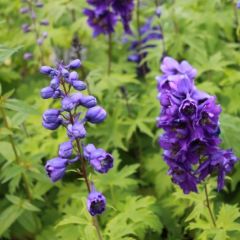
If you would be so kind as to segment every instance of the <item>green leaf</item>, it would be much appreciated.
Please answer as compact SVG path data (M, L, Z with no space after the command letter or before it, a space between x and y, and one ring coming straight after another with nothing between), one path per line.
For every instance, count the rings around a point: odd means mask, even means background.
M13 48L9 48L2 45L0 45L0 63L4 62L6 59L10 57L17 52L23 47L21 46Z
M11 205L0 214L0 223L1 221L0 228L0 237L6 230L10 229L9 228L18 218L23 213L24 209L20 208L21 207L15 205Z

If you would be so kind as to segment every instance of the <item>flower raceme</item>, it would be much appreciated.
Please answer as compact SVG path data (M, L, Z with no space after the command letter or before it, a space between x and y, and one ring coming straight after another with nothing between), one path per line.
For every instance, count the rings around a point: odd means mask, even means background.
M87 21L89 25L93 30L93 36L95 37L101 34L108 35L114 32L114 28L117 22L119 16L121 20L126 33L131 33L130 27L129 24L132 18L132 13L134 6L134 1L132 0L120 0L122 1L116 0L87 0L88 3L93 6L93 9L86 9L84 10L84 14L88 17Z
M114 160L111 154L100 148L97 149L92 143L85 146L80 142L87 136L86 123L98 124L104 121L107 116L106 111L101 107L97 105L97 101L95 97L84 94L80 92L74 92L71 90L82 91L86 89L86 84L78 78L78 73L74 70L81 66L81 61L77 59L72 61L67 66L60 62L56 69L48 66L43 66L39 69L41 73L50 77L50 82L49 86L45 87L41 90L41 97L44 99L59 99L61 103L61 109L49 109L44 112L42 118L42 124L46 129L55 130L61 126L65 127L68 138L69 140L59 145L58 156L48 161L45 166L47 174L53 182L55 182L63 178L68 166L69 165L79 160L81 161L81 168L85 173L85 159L95 171L99 173L107 173L113 166L113 162ZM90 187L87 176L84 176L89 191L89 195L87 203L88 209L91 215L101 214L105 210L106 200L102 194L96 191L94 187ZM82 108L80 113L80 108Z
M23 0L25 1L22 1L24 5L20 8L20 13L29 17L30 21L31 22L22 24L22 29L23 33L28 34L26 33L34 32L36 36L36 42L39 46L43 45L44 42L48 35L49 34L45 31L41 32L39 30L42 26L44 27L49 25L49 21L45 19L39 20L37 18L37 10L38 8L42 8L44 5L43 3L39 1L35 1L31 0L27 1ZM29 52L26 52L23 57L25 61L26 60L30 60L33 58L33 54Z
M207 176L217 173L218 179L218 190L220 191L224 186L224 181L225 175L231 171L234 165L238 160L231 150L222 150L219 146L221 140L219 136L220 132L219 117L221 110L221 106L216 103L216 96L211 96L204 92L198 90L194 84L194 80L198 72L186 61L179 62L169 57L165 57L161 66L163 75L156 78L158 83L158 98L162 107L160 115L157 119L157 126L163 129L164 133L159 137L159 143L163 150L163 157L169 168L168 174L172 176L172 181L183 189L184 193L187 194L192 191L197 193L197 185L206 179Z

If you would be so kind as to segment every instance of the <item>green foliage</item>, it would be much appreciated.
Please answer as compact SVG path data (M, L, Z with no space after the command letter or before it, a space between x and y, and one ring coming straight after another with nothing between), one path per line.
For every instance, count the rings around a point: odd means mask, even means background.
M124 34L121 24L117 24L113 39L112 73L107 75L108 55L108 41L104 35L94 39L82 11L87 5L86 0L62 0L56 1L44 0L45 7L38 10L37 17L49 19L50 25L45 29L49 35L42 48L44 65L52 65L56 59L67 62L73 53L72 42L76 35L81 44L80 56L83 63L83 72L79 72L81 79L88 82L90 92L97 97L98 101L108 112L108 120L96 127L89 124L88 141L113 153L115 160L113 169L106 175L97 174L89 169L89 178L107 198L107 210L99 219L103 240L188 240L192 239L207 240L240 239L240 218L239 205L240 167L238 163L233 172L226 180L226 186L222 192L216 193L216 178L207 182L211 207L216 223L214 228L206 203L206 198L203 186L199 188L199 193L184 195L180 189L174 186L167 172L167 167L161 156L161 150L156 142L162 130L156 130L155 120L160 111L158 103L155 77L159 74L159 63L164 51L169 55L179 60L186 59L198 70L197 84L198 88L216 96L223 109L220 121L223 148L233 148L238 157L240 156L240 118L240 88L239 25L236 20L240 13L235 7L236 1L224 0L173 0L153 1L141 0L140 19L141 26L155 13L155 2L161 3L161 18L154 17L153 22L162 26L164 41L151 41L155 47L145 49L147 56L143 61L147 61L151 70L144 79L136 76L136 65L127 61L130 43L123 43ZM22 34L21 25L27 21L26 15L19 15L20 1L0 0L0 43L0 214L0 239L39 240L97 240L97 234L91 218L86 208L86 200L87 192L83 181L74 169L70 169L62 181L54 184L49 181L43 167L46 160L56 156L58 145L67 139L64 129L52 132L41 127L41 113L48 108L58 107L55 101L42 101L39 96L40 89L49 83L38 72L41 56L34 34ZM135 35L137 33L137 17L135 8L131 26ZM31 52L35 55L32 61L23 61L24 52ZM128 39L135 39L134 35Z

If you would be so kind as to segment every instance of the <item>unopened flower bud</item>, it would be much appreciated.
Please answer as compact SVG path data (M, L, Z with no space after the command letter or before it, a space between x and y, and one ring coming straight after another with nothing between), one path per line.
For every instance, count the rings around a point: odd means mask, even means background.
M77 80L72 82L72 86L77 90L81 91L86 89L86 85L83 81Z
M72 156L73 146L71 141L67 141L69 142L65 142L59 145L59 150L58 155L63 158L70 158Z
M87 120L88 121L92 123L100 123L104 121L107 116L107 114L105 110L101 107L100 106L96 106L94 107L93 107L89 109L88 110L85 117Z
M71 111L75 106L74 102L73 102L71 97L66 96L66 97L63 98L62 103L62 109L65 111Z
M91 96L83 96L80 101L80 104L85 107L87 108L91 108L97 105L97 101L95 97Z
M42 89L41 92L41 96L43 99L47 99L52 97L54 93L54 90L50 87L46 87Z
M91 192L88 196L87 202L87 206L89 213L93 216L98 215L96 214L101 214L105 211L106 205L106 199L103 195L103 194L94 190L95 191L91 191Z
M64 158L55 158L48 161L47 162L45 166L45 169L48 175L53 182L55 182L59 180L64 176L66 169L66 168L68 164L68 160Z
M40 73L47 75L49 75L53 70L51 67L47 66L44 66L40 67Z
M23 56L24 60L31 60L33 57L32 53L27 53L29 52L23 54L25 55Z
M80 67L81 65L81 61L78 59L71 61L69 65L70 68L72 69L76 69Z
M50 85L50 87L54 89L57 89L59 87L60 81L57 77L55 77L51 80Z
M47 26L49 25L49 21L45 19L46 20L41 20L40 23L40 25Z
M78 122L76 122L76 123L68 125L68 133L69 137L78 138L85 138L86 136L86 131L83 124Z

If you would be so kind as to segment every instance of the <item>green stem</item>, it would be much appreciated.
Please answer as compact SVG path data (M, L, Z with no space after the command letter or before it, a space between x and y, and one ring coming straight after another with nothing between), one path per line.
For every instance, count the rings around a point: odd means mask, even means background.
M17 148L13 138L12 135L8 135L10 144L11 144L15 157L16 163L19 165L21 165L21 161L17 151ZM30 189L28 182L27 177L24 172L23 174L22 172L23 183L24 181L25 190L29 200L31 201L32 199L32 197ZM7 129L11 130L9 126L6 114L3 108L1 107L0 106L0 111L3 118L4 124Z
M216 222L212 211L211 209L208 193L207 184L205 184L204 187L205 194L206 200L206 206L208 209L212 222L213 225L216 229L217 225L216 227Z
M112 74L111 73L112 63L112 35L111 32L108 36L108 75Z

